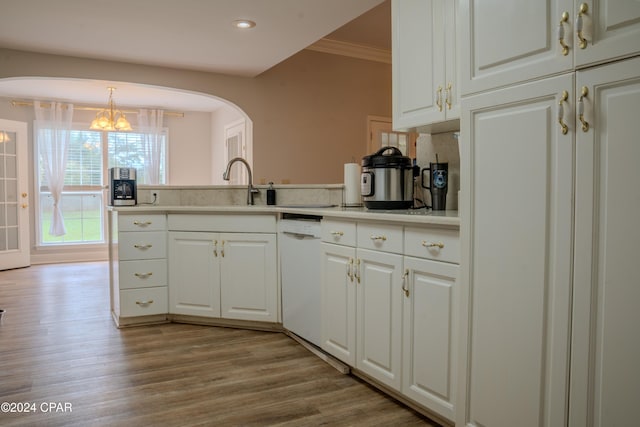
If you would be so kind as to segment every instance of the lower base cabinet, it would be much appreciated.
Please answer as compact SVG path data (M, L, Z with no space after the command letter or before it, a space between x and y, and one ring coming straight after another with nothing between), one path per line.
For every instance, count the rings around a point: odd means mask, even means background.
M169 234L169 309L171 314L178 314L269 322L278 322L277 262L276 234L243 233L181 232L172 230Z
M401 354L402 332L402 298L401 279L402 259L401 255L357 248L357 262L359 267L356 297L357 304L356 339L356 368L384 384L397 390L401 389Z
M322 348L331 355L351 366L356 366L356 290L355 265L356 251L354 247L343 246L334 244L321 243L322 259L321 277L322 289Z
M173 314L177 314L210 317L220 317L220 264L216 247L218 237L217 233L193 232L169 232L168 258L169 262L169 311Z
M375 240L378 246L404 240L403 254L374 250L334 243L335 235L347 241L350 230L356 227L331 221L327 239L322 244L322 308L323 312L322 347L325 351L383 385L395 390L427 410L447 420L455 419L457 351L459 292L457 285L459 251L457 230L405 229L403 239L391 230L373 232L375 225L358 223L357 233L364 232L365 238L359 236L358 243Z
M402 393L425 407L450 420L454 419L454 413L456 374L455 364L457 355L456 344L453 340L458 326L456 317L458 296L455 284L459 269L458 265L411 257L404 257L405 296L403 302L403 332Z
M400 286L402 259L400 255L379 252L323 243L323 305L323 323L322 346L324 350L340 360L356 368L378 381L396 390L400 390L401 380L401 326L402 299Z

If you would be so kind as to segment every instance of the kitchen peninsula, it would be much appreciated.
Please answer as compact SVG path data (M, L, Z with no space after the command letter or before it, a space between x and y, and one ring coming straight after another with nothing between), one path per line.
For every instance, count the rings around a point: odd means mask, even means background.
M456 286L459 258L459 219L456 211L435 212L424 209L415 209L383 211L340 207L341 189L339 185L334 188L314 188L306 192L328 192L328 197L299 197L294 204L283 190L282 199L286 206L248 205L144 205L109 208L110 241L111 311L118 327L170 321L288 332L282 325L282 303L280 248L278 241L278 222L288 215L321 218L321 258L313 261L321 267L322 322L321 351L344 363L353 372L419 410L446 423L453 421L456 375L458 290ZM244 188L238 187L231 199L243 197ZM158 190L142 189L142 201L152 193ZM213 198L219 201L228 200L219 195ZM171 200L162 193L160 200Z

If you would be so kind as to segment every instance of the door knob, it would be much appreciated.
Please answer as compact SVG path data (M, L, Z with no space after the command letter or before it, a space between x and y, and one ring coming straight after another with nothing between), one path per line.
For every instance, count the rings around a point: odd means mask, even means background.
M25 192L24 192L20 195L24 198L25 198L29 195Z

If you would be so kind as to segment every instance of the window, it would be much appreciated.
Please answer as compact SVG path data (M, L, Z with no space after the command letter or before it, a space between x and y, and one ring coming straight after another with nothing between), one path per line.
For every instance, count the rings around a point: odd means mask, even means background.
M137 184L147 184L146 179L146 170L149 166L149 157L146 146L145 135L140 133L126 132L107 132L108 157L108 168L115 167L126 167L135 168L137 173ZM160 156L160 184L166 183L166 131L162 138Z
M145 169L149 164L145 149L145 134L130 132L106 132L86 130L87 124L77 124L72 131L63 191L60 204L64 218L67 233L62 236L50 236L49 231L53 202L39 154L37 154L38 163L37 178L39 193L37 215L39 245L62 244L96 244L105 242L106 225L104 219L104 208L107 194L102 187L108 184L106 170L111 167L133 167L137 169L137 184L144 184ZM161 139L160 162L160 183L166 183L166 153L167 141L166 131Z

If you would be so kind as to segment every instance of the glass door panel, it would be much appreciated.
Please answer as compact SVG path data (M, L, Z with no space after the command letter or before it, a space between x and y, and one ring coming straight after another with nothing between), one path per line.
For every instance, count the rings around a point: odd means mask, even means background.
M4 120L0 120L0 269L16 268L30 265L30 256L28 198L27 188L28 184L26 147L27 143L27 128L26 123Z

